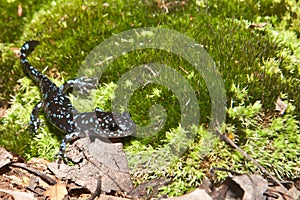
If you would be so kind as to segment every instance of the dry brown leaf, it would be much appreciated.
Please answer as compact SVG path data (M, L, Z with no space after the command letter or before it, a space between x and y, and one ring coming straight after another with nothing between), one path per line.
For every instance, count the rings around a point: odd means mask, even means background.
M263 23L253 23L248 27L251 28L260 28L264 27L269 23L265 22L261 22Z
M279 96L278 99L276 101L275 106L275 110L280 112L278 113L281 115L283 115L286 110L288 106L288 105L283 102Z
M29 177L25 176L22 177L22 182L23 184L21 185L25 186L29 185Z
M118 191L129 192L133 187L128 167L126 154L114 144L102 141L97 138L93 141L87 137L86 138L82 138L74 142L68 149L67 155L69 159L76 163L74 166L69 166L63 163L59 165L55 162L47 164L49 169L57 178L66 178L80 186L87 189L92 193L96 190L99 178L101 178L101 190L108 193L112 191Z
M65 197L64 196L68 194L66 187L66 185L62 183L58 183L48 188L44 193L45 196L49 197L50 200L61 200Z
M11 163L11 161L13 157L12 155L3 148L0 148L0 168L10 163Z
M267 189L268 187L268 183L261 175L255 174L251 174L253 175L244 175L233 177L232 180L236 183L244 190L243 199L244 200L256 199L257 200L264 200L265 198L264 193Z

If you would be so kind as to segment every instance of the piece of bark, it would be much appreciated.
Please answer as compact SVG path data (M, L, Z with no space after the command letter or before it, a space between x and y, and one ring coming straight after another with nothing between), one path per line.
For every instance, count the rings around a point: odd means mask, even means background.
M132 183L127 164L127 159L125 153L114 144L102 141L96 138L92 144L88 137L77 140L68 148L67 156L73 161L79 162L73 166L69 166L63 163L62 164L52 163L48 164L48 168L54 173L56 177L63 179L67 179L84 188L88 189L92 194L96 190L98 181L101 176L101 191L109 193L112 191L116 191L129 192L132 188Z
M3 148L0 148L0 168L1 168L6 165L10 163L11 163L13 156Z
M243 200L250 200L254 199L259 200L264 200L265 198L264 193L267 189L268 187L268 183L261 175L255 174L251 174L253 175L244 175L233 177L232 180L236 183L242 188L244 192L243 196Z

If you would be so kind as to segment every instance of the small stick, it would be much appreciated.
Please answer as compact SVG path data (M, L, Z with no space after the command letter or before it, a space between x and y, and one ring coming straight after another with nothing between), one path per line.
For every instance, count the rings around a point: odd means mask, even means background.
M100 196L101 190L101 176L98 178L97 187L95 191L92 195L92 196L87 199L88 200L93 200L98 196Z
M37 170L31 168L25 164L23 163L11 163L10 166L21 168L27 170L27 171L32 173L40 177L41 177L41 179L48 183L50 185L55 185L56 183L56 181L46 175L42 173Z
M273 181L277 184L286 192L288 192L288 190L282 185L280 181L269 172L261 165L254 159L250 156L243 150L239 147L231 140L226 136L228 135L221 133L217 128L216 132L220 135L220 138L229 144L236 149L246 158L252 162L264 173L268 175L271 179Z
M217 171L222 171L231 173L237 175L243 175L241 173L228 169L216 167L213 167L210 171L214 176L216 170Z

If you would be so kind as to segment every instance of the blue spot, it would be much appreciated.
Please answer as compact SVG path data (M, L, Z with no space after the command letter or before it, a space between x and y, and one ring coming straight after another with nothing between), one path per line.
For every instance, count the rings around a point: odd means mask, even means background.
M23 47L26 49L23 49L23 50L27 49L25 50L29 49L29 44L27 43L25 43Z

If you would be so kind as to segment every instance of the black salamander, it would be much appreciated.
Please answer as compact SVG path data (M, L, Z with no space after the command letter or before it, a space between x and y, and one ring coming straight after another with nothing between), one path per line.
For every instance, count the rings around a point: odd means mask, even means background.
M66 143L76 140L81 134L95 134L101 137L112 138L116 138L125 137L134 134L136 129L136 125L132 120L128 112L119 113L113 112L105 112L97 107L94 112L90 112L74 114L74 109L69 98L66 93L71 88L76 84L82 85L82 90L94 87L94 80L90 78L80 78L68 81L60 87L56 85L49 79L32 66L27 59L27 57L40 42L32 40L25 43L21 48L20 60L26 73L38 84L42 95L42 99L34 108L31 114L30 119L31 130L36 134L37 133L41 122L38 117L39 112L43 110L48 120L57 128L62 132L66 134L60 146L59 157L61 158L65 158Z

